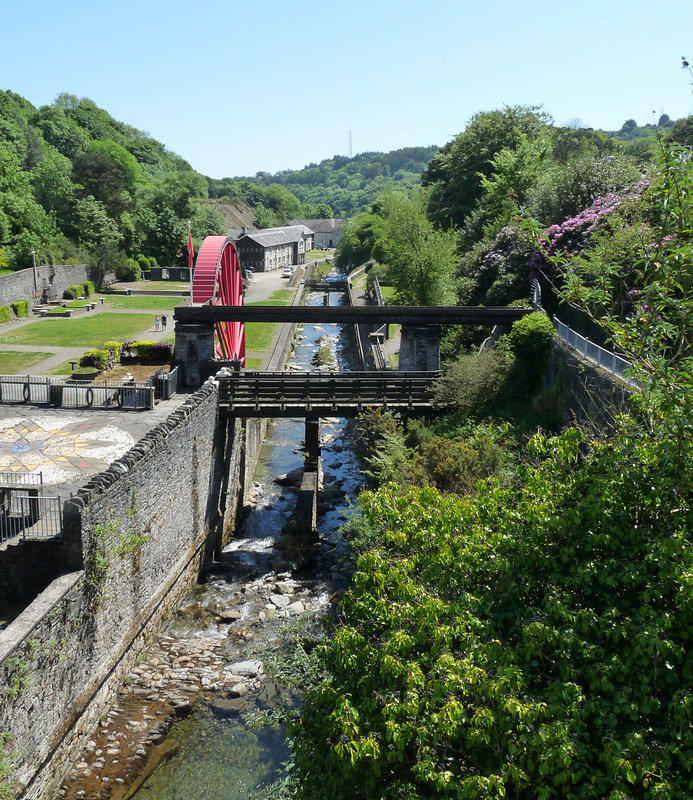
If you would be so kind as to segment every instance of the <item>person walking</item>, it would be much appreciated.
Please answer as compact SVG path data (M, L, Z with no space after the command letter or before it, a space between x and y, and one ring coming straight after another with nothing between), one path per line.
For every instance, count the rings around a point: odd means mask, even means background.
M160 321L158 314L155 318L155 331L159 331Z
M164 331L166 330L167 321L167 317L164 313L161 318L161 330Z

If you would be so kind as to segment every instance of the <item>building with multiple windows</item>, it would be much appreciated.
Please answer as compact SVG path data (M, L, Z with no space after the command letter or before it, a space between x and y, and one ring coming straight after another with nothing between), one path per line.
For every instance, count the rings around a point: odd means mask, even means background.
M314 248L314 233L309 227L299 224L275 228L253 230L229 231L234 242L242 268L249 268L257 272L266 272L305 263L307 253Z
M314 246L321 249L326 248L335 248L342 237L342 219L330 218L332 219L294 219L290 221L289 225L304 225L314 232Z

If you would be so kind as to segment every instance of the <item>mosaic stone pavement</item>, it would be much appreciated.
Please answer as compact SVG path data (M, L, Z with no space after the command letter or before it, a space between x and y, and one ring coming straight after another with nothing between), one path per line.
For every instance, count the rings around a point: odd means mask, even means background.
M105 470L115 460L119 458L135 444L135 440L131 434L114 424L112 419L100 417L96 418L63 414L59 415L34 415L7 417L0 420L0 470L20 474L42 474L43 485L68 483Z

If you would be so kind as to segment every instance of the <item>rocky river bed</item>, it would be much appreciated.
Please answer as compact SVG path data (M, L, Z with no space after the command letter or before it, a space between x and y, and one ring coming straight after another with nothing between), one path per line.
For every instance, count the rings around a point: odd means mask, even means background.
M289 754L282 727L254 727L249 721L281 704L290 705L297 699L267 671L264 656L299 629L316 628L348 584L339 567L344 544L339 533L349 498L357 495L363 479L350 449L344 420L324 418L321 422L322 486L319 514L319 543L291 523L302 472L303 420L277 420L272 424L253 486L246 498L245 518L232 541L180 608L161 638L149 648L129 675L116 702L104 717L57 796L62 800L173 800L199 797L208 800L239 800L258 796L278 777ZM322 346L327 340L339 365L345 360L336 333L318 325L302 333L290 368L306 369L319 339Z
M320 579L308 576L294 577L294 571L270 572L238 584L231 592L224 592L218 571L207 585L198 588L180 609L165 635L147 650L145 658L131 671L123 691L94 734L57 797L73 800L78 798L124 800L133 796L158 766L178 753L179 745L175 738L167 738L175 723L191 714L197 706L204 708L216 722L234 721L243 728L243 714L274 706L281 690L266 671L260 654L282 637L282 628L299 619L315 621L325 613L344 586L344 578L335 570ZM257 770L248 777L261 783L272 780L280 762L262 759L273 770ZM284 759L288 753L281 747Z

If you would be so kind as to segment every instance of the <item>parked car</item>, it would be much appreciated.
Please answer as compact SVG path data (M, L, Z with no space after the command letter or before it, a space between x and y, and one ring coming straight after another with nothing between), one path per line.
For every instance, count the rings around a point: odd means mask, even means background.
M291 278L293 274L293 268L288 266L283 269L281 277L284 278Z

